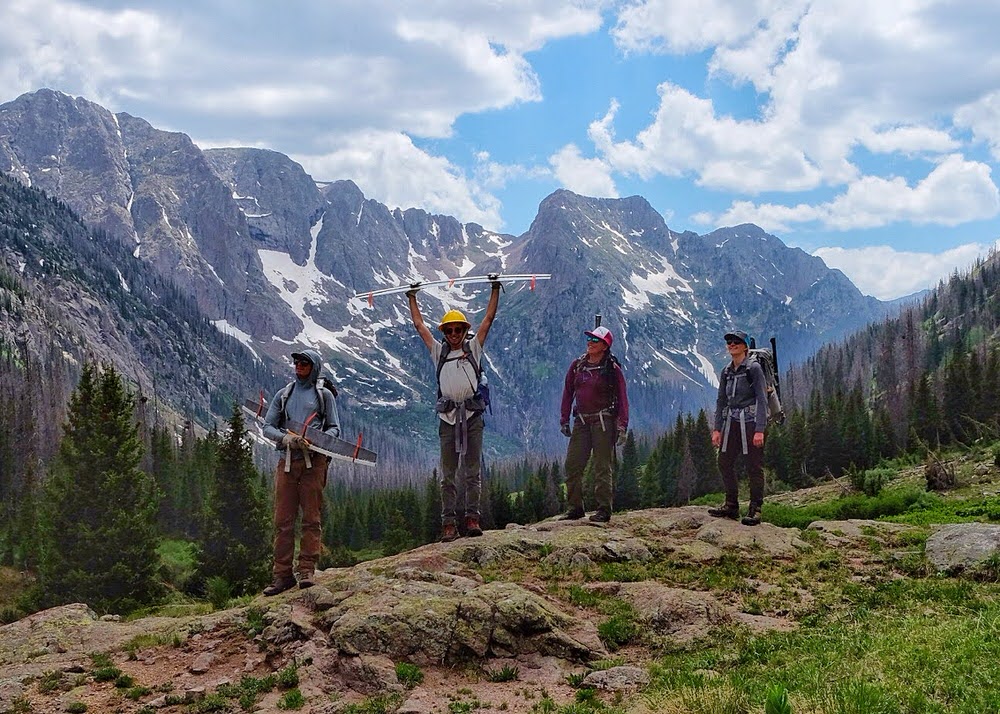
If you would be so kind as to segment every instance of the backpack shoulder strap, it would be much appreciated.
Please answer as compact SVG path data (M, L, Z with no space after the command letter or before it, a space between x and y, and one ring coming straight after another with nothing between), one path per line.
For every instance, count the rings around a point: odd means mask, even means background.
M280 406L279 413L283 421L287 419L286 407L288 399L290 398L295 386L295 382L293 381L287 384L283 389L281 393Z

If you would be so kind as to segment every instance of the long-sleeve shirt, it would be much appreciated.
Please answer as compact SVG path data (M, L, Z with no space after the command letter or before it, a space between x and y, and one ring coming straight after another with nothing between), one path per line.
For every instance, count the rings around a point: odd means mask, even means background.
M278 443L285 433L284 424L285 417L303 423L319 409L316 384L312 379L303 380L296 379L294 387L285 404L285 414L281 414L281 402L283 393L287 387L280 390L273 397L265 417L264 435ZM341 431L338 411L335 398L331 391L323 387L323 399L325 410L324 418L314 417L309 426L320 429L331 436L339 437Z
M629 418L629 408L624 375L619 366L612 361L609 371L603 362L594 365L590 364L584 356L571 363L565 378L561 407L560 424L570 423L571 412L578 414L595 414L605 410L611 410L614 414L618 430L622 432L627 431Z
M757 362L744 359L739 366L734 368L732 362L724 368L720 376L714 420L714 430L721 431L727 419L735 412L753 406L754 414L755 432L764 433L767 423L767 401L763 369Z

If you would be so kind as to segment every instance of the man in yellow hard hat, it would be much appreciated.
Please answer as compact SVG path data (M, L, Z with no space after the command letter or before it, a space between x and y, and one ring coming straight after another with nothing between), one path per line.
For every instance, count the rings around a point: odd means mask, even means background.
M480 514L482 433L484 425L483 416L486 406L482 388L483 383L481 367L485 342L497 310L501 285L499 281L493 281L486 313L474 336L468 337L471 325L462 312L450 309L442 318L438 327L444 337L439 342L425 325L416 300L417 289L407 293L413 324L429 350L437 371L438 397L436 408L438 414L441 461L442 523L442 541L449 542L458 538L458 512L456 476L460 469L465 487L464 522L466 536L481 536Z

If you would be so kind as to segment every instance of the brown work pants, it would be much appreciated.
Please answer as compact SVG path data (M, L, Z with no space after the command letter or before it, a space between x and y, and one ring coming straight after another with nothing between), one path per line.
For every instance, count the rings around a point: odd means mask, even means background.
M459 506L464 506L464 516L480 517L480 504L482 484L481 475L481 463L484 422L482 414L469 414L467 421L466 442L466 452L460 456L456 450L456 430L461 426L449 424L439 419L439 430L441 465L442 516L442 525L457 525ZM464 504L458 504L456 478L461 478L464 494Z
M617 437L617 429L614 417L604 416L603 425L598 417L588 417L586 422L579 416L575 419L567 451L565 465L565 474L567 490L567 502L570 510L584 510L583 485L583 474L588 462L592 456L594 463L594 480L596 505L598 509L605 510L610 514L612 510L612 457Z
M310 455L312 467L307 469L305 459L292 459L289 473L285 471L285 455L279 461L275 482L274 520L275 526L273 575L277 578L286 578L293 575L293 561L295 541L295 522L301 508L302 516L302 533L298 557L297 570L300 574L310 575L314 573L321 550L323 494L329 457L312 451Z
M763 459L764 451L763 447L755 447L752 442L756 424L752 421L744 423L748 454L744 455L739 420L727 419L728 426L724 427L730 430L726 450L719 452L718 463L722 477L726 495L726 507L738 506L738 484L735 468L736 458L744 457L750 488L750 502L758 507L762 505L764 494Z

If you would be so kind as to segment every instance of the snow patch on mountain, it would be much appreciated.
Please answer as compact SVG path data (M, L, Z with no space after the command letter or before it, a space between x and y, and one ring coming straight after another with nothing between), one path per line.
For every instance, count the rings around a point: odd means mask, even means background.
M254 347L254 341L251 335L232 325L225 319L211 321L217 330L238 340L251 352L259 362L260 358Z
M691 285L677 273L667 258L660 256L659 260L663 269L658 272L641 275L634 273L628 278L627 282L632 284L637 290L633 292L623 285L622 290L624 303L623 310L628 311L639 310L650 306L650 295L673 295L679 292L694 293Z

